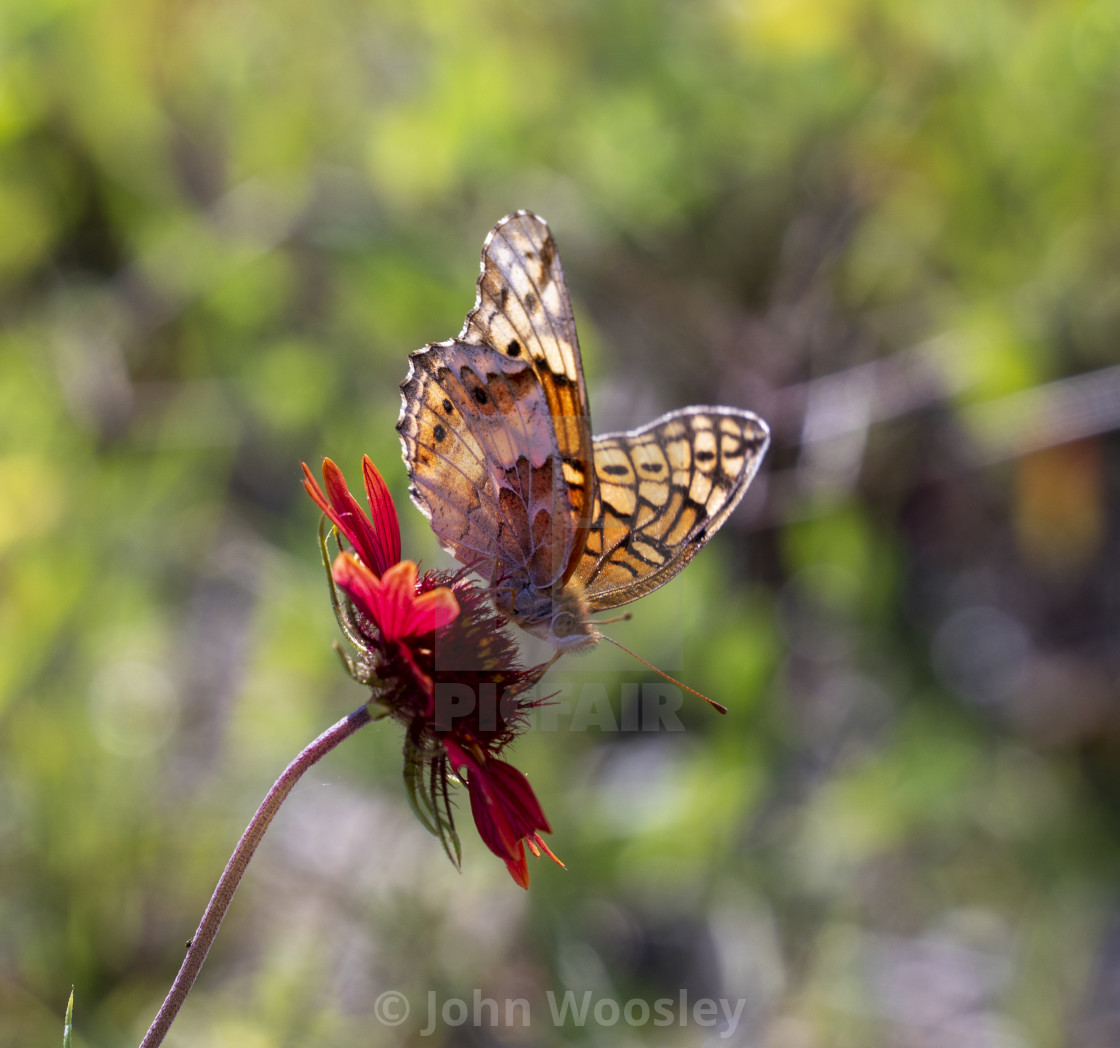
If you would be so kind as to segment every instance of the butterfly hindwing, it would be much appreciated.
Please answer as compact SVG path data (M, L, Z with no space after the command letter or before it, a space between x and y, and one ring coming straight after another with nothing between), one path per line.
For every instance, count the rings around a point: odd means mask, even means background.
M591 527L573 578L584 586L591 610L611 609L641 597L673 578L720 527L738 503L757 470L769 442L769 429L751 412L719 407L695 407L673 412L635 431L597 437L594 442L594 463L598 484Z

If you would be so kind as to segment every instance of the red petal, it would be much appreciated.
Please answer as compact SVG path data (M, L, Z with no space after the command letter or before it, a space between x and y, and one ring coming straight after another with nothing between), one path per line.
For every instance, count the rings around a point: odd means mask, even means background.
M413 599L407 612L402 635L419 636L446 625L453 621L459 615L460 607L458 601L450 589L446 587L439 587Z
M523 849L519 847L519 836L514 834L499 798L490 791L485 767L472 757L451 738L446 738L442 741L453 768L461 777L465 770L472 813L480 837L489 849L508 863L516 862L519 855L524 858Z
M487 789L484 773L472 766L468 779L468 789L472 813L479 835L489 849L508 863L526 862L520 836L511 825L505 809L500 800Z
M522 854L521 841L525 838L534 836L539 829L550 833L550 827L525 776L512 766L500 760L491 759L481 766L468 765L469 772L468 783L473 813L481 834L493 851L509 861Z
M336 584L343 589L353 602L380 627L381 582L368 567L349 552L343 552L337 556L332 566L332 575Z
M508 871L519 886L527 890L529 887L529 874L527 858L522 847L519 860L506 862Z
M325 458L323 465L323 475L326 489L333 511L328 510L328 515L355 548L369 567L380 576L388 565L383 565L380 546L372 524L364 512L348 490L343 473L331 459Z
M503 761L491 759L486 765L491 791L501 796L503 805L507 810L519 838L533 835L538 830L551 833L551 828L525 775L511 765Z
M402 561L391 566L381 578L378 597L379 603L376 620L386 640L397 640L410 635L408 628L411 608L416 598L415 590L418 571L416 564L410 561Z
M418 567L413 561L401 561L390 566L380 578L364 563L349 553L342 553L336 559L332 568L335 583L347 593L374 622L387 643L425 634L454 620L460 611L457 599L447 587L439 587L420 596L416 594Z
M382 476L368 456L363 456L363 476L378 548L383 563L377 569L381 574L391 565L401 561L401 542L398 518L392 498Z
M460 775L465 768L472 813L480 836L489 849L504 860L513 879L523 888L528 888L529 876L525 844L539 857L542 851L559 864L564 866L546 845L537 830L548 830L548 824L525 776L506 762L490 759L480 763L451 738L442 742L453 767Z
M301 464L304 475L303 485L310 496L317 504L322 511L329 516L332 514L332 510L326 498L323 494L311 471L305 462Z

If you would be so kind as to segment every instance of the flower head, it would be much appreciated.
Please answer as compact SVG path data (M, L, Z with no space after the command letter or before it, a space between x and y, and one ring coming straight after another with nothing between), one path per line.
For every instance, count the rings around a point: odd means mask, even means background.
M529 880L525 844L536 856L543 852L558 862L539 835L551 829L524 774L496 756L525 727L527 711L537 702L524 694L541 679L545 666L523 667L505 620L494 612L485 595L460 574L429 571L421 575L414 561L401 560L399 522L387 486L368 456L363 459L363 474L370 513L368 517L348 490L342 471L329 459L323 460L324 493L304 464L304 487L353 549L339 551L330 568L331 585L346 596L335 603L342 628L356 649L357 659L347 661L354 678L373 687L372 701L405 727L405 777L414 810L426 827L439 837L456 866L461 856L452 814L449 775L465 778L475 823L486 846L505 861L516 883L527 888Z

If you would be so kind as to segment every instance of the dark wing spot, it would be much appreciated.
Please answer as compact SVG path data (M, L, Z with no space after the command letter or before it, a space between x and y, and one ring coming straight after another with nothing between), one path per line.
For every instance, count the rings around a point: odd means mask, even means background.
M664 466L662 463L644 463L641 467L644 473L655 474L659 473L663 470Z
M607 465L602 467L604 473L615 476L623 476L629 474L629 468L625 465Z
M708 450L697 451L695 456L697 461L706 462L713 460L715 457L715 452Z
M540 389L540 384L531 368L526 367L521 371L511 373L505 376L507 384L515 400L520 400Z
M448 398L444 398L442 402L442 406L445 413L449 414L453 413L453 407L452 403Z
M487 394L485 390L482 386L475 386L472 391L473 397L478 404L482 405L487 402Z
M508 300L509 290L508 286L503 284L500 289L499 298L499 303L502 310L504 311Z
M541 247L540 256L542 267L546 270L551 267L555 258L556 251L555 242L550 238L545 240Z
M532 292L527 292L525 298L525 307L531 314L537 311L539 307L539 301L536 295Z
M516 339L509 342L506 351L508 356L512 357L516 357L520 355L522 350L520 344Z
M442 442L446 436L446 431L442 424L437 424L433 429L433 434L437 442Z

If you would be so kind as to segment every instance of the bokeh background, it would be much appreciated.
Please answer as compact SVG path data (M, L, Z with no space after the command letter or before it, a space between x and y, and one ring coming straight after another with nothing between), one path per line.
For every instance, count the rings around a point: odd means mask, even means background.
M378 461L400 503L407 555L448 565L407 497L394 426L408 351L457 332L472 301L481 239L501 214L528 206L550 219L571 286L597 431L628 427L690 402L749 406L772 423L772 452L739 511L684 574L611 633L732 708L725 719L689 698L679 732L554 731L526 735L511 752L539 792L568 872L539 862L524 894L479 842L463 806L464 871L458 874L407 810L395 729L368 727L320 764L291 797L260 850L169 1044L218 1046L718 1042L772 1048L1101 1048L1120 1044L1120 354L1120 9L1109 0L563 2L555 4L272 0L5 0L0 33L0 1044L57 1044L68 990L76 985L76 1045L137 1044L167 989L227 854L271 781L304 743L364 700L330 649L336 633L298 463L332 455L356 481L363 452ZM571 989L618 1001L726 997L746 1002L736 1031L551 1023L545 994ZM556 668L555 687L621 708L650 674L610 650ZM531 1029L440 1026L424 1038L426 996L472 998L529 1000ZM408 995L415 1015L394 1029L377 1022L375 999L392 988Z

